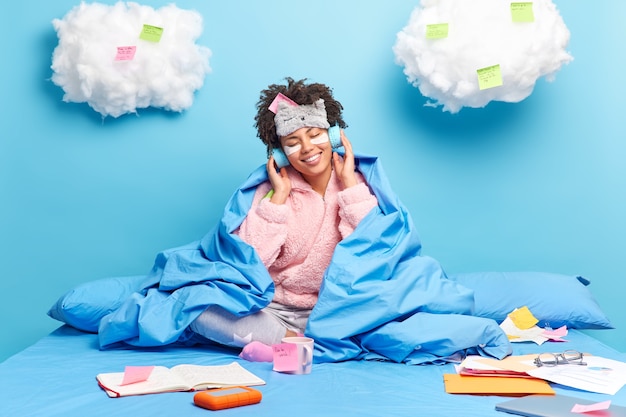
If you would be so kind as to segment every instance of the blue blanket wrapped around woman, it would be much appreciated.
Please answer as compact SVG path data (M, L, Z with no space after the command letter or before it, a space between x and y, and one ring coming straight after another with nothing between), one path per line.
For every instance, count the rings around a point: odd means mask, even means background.
M511 353L510 342L494 320L473 316L473 291L447 279L438 261L420 254L421 244L408 212L392 190L377 158L366 156L355 156L355 164L378 199L379 205L364 218L352 234L338 244L325 274L318 301L311 314L305 333L316 340L315 360L319 363L357 359L382 359L415 364L448 360L458 354L473 353L502 358ZM190 335L189 324L210 305L219 305L239 317L260 310L272 300L274 288L271 278L254 249L233 233L242 222L251 206L256 186L268 179L264 164L254 171L228 202L221 221L199 241L159 253L151 273L137 282L139 288L100 320L98 332L101 348L109 348L124 343L136 346L159 346L187 340Z

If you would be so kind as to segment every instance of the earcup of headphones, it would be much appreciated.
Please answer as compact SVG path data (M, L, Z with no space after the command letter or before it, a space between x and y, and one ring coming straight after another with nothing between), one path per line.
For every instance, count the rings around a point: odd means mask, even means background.
M334 149L338 148L342 146L343 146L341 140L340 127L336 125L329 128L328 131L331 147Z
M286 155L282 149L278 148L274 148L272 151L272 155L274 159L275 163L279 169L287 166L290 164Z

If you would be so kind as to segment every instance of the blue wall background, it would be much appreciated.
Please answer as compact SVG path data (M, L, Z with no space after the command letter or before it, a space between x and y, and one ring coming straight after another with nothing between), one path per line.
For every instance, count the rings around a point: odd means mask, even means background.
M266 157L252 123L259 90L288 76L327 83L344 105L349 137L358 151L380 156L396 191L410 209L424 244L424 253L438 258L449 272L489 271L543 271L583 275L592 281L590 289L618 330L592 332L606 343L626 352L623 281L626 268L626 131L623 120L625 89L623 78L626 2L615 0L597 2L555 1L572 35L569 49L575 60L560 70L552 84L541 80L530 97L518 104L492 103L482 109L464 109L455 116L423 105L427 100L407 82L391 51L397 34L406 24L418 0L390 2L318 0L315 4L289 1L178 1L178 7L199 10L206 26L199 42L212 50L211 71L192 108L181 114L152 110L104 120L85 104L62 103L62 90L49 81L51 56L58 42L51 20L62 17L79 1L59 0L52 2L28 0L5 4L0 29L4 65L0 68L3 98L0 135L0 259L3 296L0 306L0 361L27 346L60 325L45 315L48 308L60 295L79 283L104 277L141 274L150 269L156 252L198 239L217 221L231 192ZM536 288L558 296L559 288ZM157 8L167 1L144 1Z

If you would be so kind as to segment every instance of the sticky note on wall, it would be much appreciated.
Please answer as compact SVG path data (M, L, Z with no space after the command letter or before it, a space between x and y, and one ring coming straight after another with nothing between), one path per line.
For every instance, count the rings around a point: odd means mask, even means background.
M163 28L155 26L144 24L141 32L139 37L141 39L153 42L160 42L163 32Z
M513 2L510 4L511 16L513 22L534 22L533 2Z
M426 26L426 39L440 39L448 37L448 29L449 31L448 23L440 23L438 24L430 24Z
M117 61L126 61L133 60L136 52L136 46L119 46L118 48L117 46L117 51L115 59Z
M482 90L499 86L503 84L500 66L499 64L479 69L477 71L478 81L479 85L479 89Z

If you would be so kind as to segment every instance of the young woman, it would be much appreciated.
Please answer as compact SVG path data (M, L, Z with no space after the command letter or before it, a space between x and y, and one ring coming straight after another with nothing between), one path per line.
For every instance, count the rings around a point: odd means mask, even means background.
M268 164L258 167L232 195L218 224L199 241L160 252L149 275L123 287L137 286L115 297L114 306L100 319L98 328L100 348L116 347L121 343L137 346L159 346L177 343L213 342L242 349L240 356L253 361L272 361L272 346L286 336L303 333L315 340L315 363L334 362L355 359L374 359L416 364L454 360L467 353L503 358L511 352L510 342L496 321L473 316L474 296L471 290L447 278L438 261L421 253L421 243L409 213L389 184L379 159L372 156L354 155L350 141L341 133L342 156L333 151L334 131L346 127L341 115L342 108L325 85L287 79L285 85L272 85L262 92L255 121L259 137L268 146Z
M266 165L268 180L257 187L251 209L235 233L256 250L274 282L275 291L273 301L262 311L240 318L217 306L208 307L192 324L191 328L195 333L221 344L240 347L246 346L241 355L250 360L271 360L271 344L279 343L283 337L304 332L311 309L315 306L325 270L330 263L336 246L340 241L352 233L359 223L377 204L377 200L368 187L362 175L356 171L352 144L341 130L341 144L345 151L343 157L332 149L328 131L331 126L345 127L341 104L333 98L331 89L325 85L287 78L284 85L275 84L262 91L257 107L256 126L260 138L266 145L269 157ZM290 165L278 169L273 154L274 149L282 150Z

